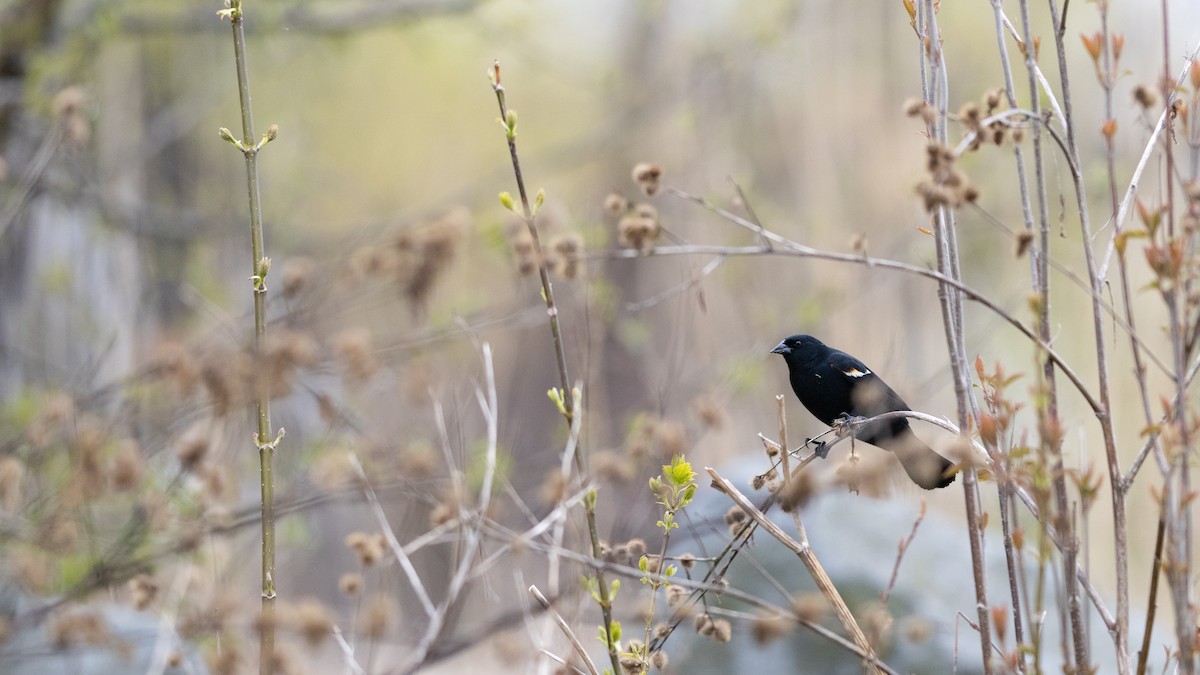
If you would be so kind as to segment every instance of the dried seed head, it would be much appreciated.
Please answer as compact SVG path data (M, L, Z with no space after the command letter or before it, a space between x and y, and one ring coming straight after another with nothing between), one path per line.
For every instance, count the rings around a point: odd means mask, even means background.
M540 488L540 496L543 504L550 505L556 505L560 503L566 495L567 480L557 466L547 471Z
M567 280L572 280L579 277L583 269L583 238L577 233L566 233L557 236L551 242L551 249L553 256L550 262L552 271L558 276Z
M311 279L316 269L316 264L312 258L300 256L287 259L284 264L281 271L282 289L283 298L289 299L293 298L303 291Z
M860 255L865 255L867 251L868 240L865 234L857 233L851 236L850 245L851 250Z
M618 221L618 242L622 247L646 251L652 248L660 233L660 228L656 220L634 215L627 215Z
M341 576L339 580L339 590L344 594L348 596L355 596L359 594L363 586L364 580L361 574L355 573L346 573Z
M368 602L364 610L362 625L363 632L369 637L375 639L383 637L390 629L397 619L397 610L391 599L387 595L379 594L372 597Z
M809 472L804 470L792 474L788 479L784 481L782 487L776 493L783 511L789 513L806 505L816 491L816 486Z
M211 439L208 429L204 423L198 422L188 429L181 437L176 451L176 455L183 469L187 471L194 471L199 464L203 461L210 449Z
M200 378L201 365L183 344L173 340L168 340L156 346L154 356L152 360L153 365L166 381L170 382L181 396L185 397L193 391Z
M217 675L235 675L241 671L242 659L242 655L235 645L226 646L223 645L222 649L213 656L210 665L213 671Z
M705 427L713 429L719 429L725 424L726 418L725 412L714 397L710 395L703 395L693 400L692 407L700 421Z
M375 564L382 558L384 549L379 537L363 532L354 532L346 536L345 545L359 555L360 564L364 567L369 567Z
M604 450L592 454L592 473L602 480L613 482L626 482L633 479L636 471L632 461L623 455L612 450Z
M120 492L131 490L140 484L144 471L144 465L140 450L136 442L130 439L123 439L117 443L117 447L110 470L110 478L113 488ZM4 480L0 476L0 487Z
M1018 258L1024 256L1034 241L1034 234L1028 230L1018 233L1017 240L1016 255Z
M740 506L734 505L729 508L725 514L724 518L727 525L734 525L742 523L747 520L747 514Z
M333 491L347 486L355 479L356 473L348 453L340 449L334 448L323 453L314 460L309 469L309 479L320 489L324 491Z
M873 642L882 643L888 638L893 621L893 617L887 607L877 602L873 602L861 614L861 620L864 630L874 637Z
M1157 96L1150 88L1142 84L1138 84L1133 91L1133 96L1137 104L1142 108L1147 110L1156 106L1158 102Z
M791 609L795 617L799 620L816 623L821 621L828 607L828 604L824 597L817 593L809 593L797 596L791 602Z
M676 585L672 585L667 588L666 594L668 607L672 609L676 609L686 600L689 595L689 591L681 586Z
M755 642L761 645L769 643L791 631L795 624L790 618L775 613L759 613L754 619L751 626L751 632Z
M682 454L686 449L686 435L683 425L676 421L660 420L654 431L654 436L660 453L663 458L668 459L676 455Z
M873 455L869 462L858 455L853 454L835 470L835 480L838 484L846 486L849 491L857 493L864 492L870 496L881 498L888 493L888 466L885 462L885 458Z
M323 604L314 599L304 599L293 610L292 618L296 629L310 648L316 648L331 634L333 627L333 622L327 609Z
M58 92L54 97L51 103L51 111L54 116L63 116L73 114L79 112L87 100L86 93L82 87L73 85L66 87Z
M917 644L926 642L933 636L933 626L929 620L923 617L914 615L906 617L900 621L900 631L908 641Z
M157 581L152 577L146 574L139 574L128 582L128 586L131 598L131 602L136 609L140 611L146 609L156 598L159 588Z
M640 163L634 166L632 173L633 178L647 196L652 196L658 192L661 188L660 178L661 180L662 170L661 166L655 163Z
M635 538L628 541L626 545L629 555L634 558L640 558L647 551L646 542L640 538Z
M972 101L964 104L960 109L958 115L961 121L968 129L978 131L981 119L981 112L978 104Z
M49 445L56 439L61 437L62 430L68 427L67 423L75 414L75 407L73 401L68 395L61 393L55 393L46 397L41 404L33 420L26 429L26 436L34 447L38 449L43 449Z
M622 195L615 193L611 193L604 199L604 210L611 215L616 216L622 215L628 211L629 207L629 201Z
M718 619L713 622L713 628L711 636L714 640L721 643L725 643L730 641L732 636L732 626L729 620L723 619Z
M993 89L986 92L984 99L984 103L987 114L993 113L1000 105L1002 98L1002 91L999 89Z
M351 382L362 382L370 378L378 368L378 364L374 355L373 342L370 331L364 327L351 327L343 330L333 336L331 341L333 352L345 370L345 378Z
M928 104L922 99L913 97L908 99L904 102L903 109L904 114L909 117L913 117L921 115L922 111Z
M392 243L404 261L397 278L403 294L416 312L422 311L437 280L444 276L455 257L462 231L470 226L470 214L464 209L457 209L430 224L417 229L400 233Z
M442 525L449 522L454 519L457 512L457 508L445 503L437 503L430 512L430 525L437 526Z

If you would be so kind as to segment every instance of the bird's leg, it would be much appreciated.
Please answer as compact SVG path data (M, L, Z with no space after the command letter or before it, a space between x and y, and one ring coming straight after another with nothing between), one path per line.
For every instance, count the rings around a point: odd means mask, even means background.
M827 442L812 438L806 438L804 445L813 447L813 454L817 457L821 459L827 458L829 452L829 448Z
M833 421L831 426L834 433L840 437L852 434L854 424L863 418L853 416L847 413L843 413Z

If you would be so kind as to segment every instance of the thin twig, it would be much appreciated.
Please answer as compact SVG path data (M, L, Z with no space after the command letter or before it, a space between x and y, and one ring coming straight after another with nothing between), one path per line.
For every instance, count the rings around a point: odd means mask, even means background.
M922 498L919 512L907 537L899 541L897 554L891 575L887 586L881 596L880 604L886 606L891 594L898 576L899 569L905 553L915 538L917 531L925 516L926 512L926 500Z
M536 214L530 203L520 163L516 142L516 115L507 106L505 89L502 83L500 63L496 60L487 73L497 100L501 120L505 127L508 148L520 198L521 213L532 242L552 339L554 345L560 383L561 404L568 429L572 429L577 412L575 408L575 397L569 387L571 382L559 319L559 311L555 300L546 257L542 252L539 232L535 220ZM616 641L613 637L613 615L608 585L602 571L597 570L598 599L604 623L602 627L613 672L621 672ZM585 501L585 514L592 555L598 559L602 556L596 514L595 499ZM575 467L579 477L586 482L587 464L578 448L574 455Z
M550 615L568 640L576 652L582 659L591 675L600 675L596 666L570 626L535 585L531 585L527 590Z
M799 557L822 594L831 605L843 626L853 641L857 645L874 660L874 651L859 625L807 542L796 541L769 519L728 481L719 475L715 469L706 467L715 487L726 494L751 518L764 530Z
M477 389L477 397L487 430L487 445L485 453L485 471L481 485L477 508L473 515L460 511L459 519L468 525L462 555L449 584L444 598L430 619L424 635L408 657L408 664L400 670L406 673L414 672L422 666L435 641L439 639L448 624L448 618L452 609L461 597L463 590L472 578L471 574L482 537L480 532L482 523L487 521L492 487L497 463L498 441L498 405L490 344L484 342L481 347L484 371L486 392Z
M354 453L347 453L348 460L362 486L362 490L391 550L396 557L423 609L427 618L432 618L436 614L437 610L428 593L407 552L397 539L384 511L373 489L370 485L360 462Z
M1158 142L1158 139L1166 125L1167 118L1171 111L1177 92L1187 78L1192 64L1200 53L1200 43L1198 43L1188 56L1177 79L1175 87L1165 103L1164 108L1148 140L1130 181L1113 222L1113 232L1108 243L1099 274L1101 280L1106 279L1110 261L1115 249L1116 237L1121 231L1137 192L1141 177Z
M365 675L365 672L355 658L354 651L350 644L346 641L340 627L335 624L332 628L332 634L334 639L342 653L343 659L347 668L355 675Z

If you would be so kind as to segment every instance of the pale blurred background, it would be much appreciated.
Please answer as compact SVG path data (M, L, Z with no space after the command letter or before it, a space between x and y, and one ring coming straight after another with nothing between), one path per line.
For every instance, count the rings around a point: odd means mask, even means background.
M712 256L612 259L617 230L602 204L611 192L653 203L670 235L692 244L749 245L754 235L668 193L645 199L629 176L637 161L661 163L665 183L744 215L735 182L765 227L812 247L846 253L864 239L869 255L934 266L928 217L913 189L925 172L923 125L903 114L905 100L921 96L917 41L901 2L378 1L349 3L249 1L247 31L256 129L279 125L279 137L259 155L274 325L310 337L318 356L274 403L275 424L289 430L277 460L281 495L296 497L313 491L312 468L329 448L352 446L382 466L400 456L405 491L387 502L398 527L414 537L439 499L444 472L403 474L415 461L443 462L434 404L444 409L455 461L470 474L484 431L473 393L482 376L475 338L494 348L505 478L538 512L542 480L557 461L566 432L544 392L559 383L536 278L520 275L510 250L515 225L496 194L517 191L486 68L499 59L510 106L519 113L518 147L530 191L545 188L544 239L576 232L589 255L583 275L556 283L572 376L585 384L584 444L593 451L625 452L640 415L666 419L695 466L724 466L742 480L764 468L758 433L776 434L775 394L786 393L793 440L824 431L791 397L783 362L766 352L788 333L807 332L862 358L918 409L955 420L953 393L935 286L926 280L862 266L767 256L729 259L690 287ZM11 420L49 391L63 391L105 413L153 459L169 465L178 436L201 423L237 486L228 508L253 510L258 460L248 443L249 407L216 420L210 399L172 409L143 391L112 395L153 360L180 348L201 361L246 341L251 325L244 165L215 130L240 127L229 28L215 17L220 3L0 1L0 141L6 166L0 219L0 402ZM887 501L834 492L817 498L808 527L819 555L863 566L867 598L879 592L923 498L932 512L897 583L897 596L921 597L930 588L921 575L954 559L956 586L925 611L937 628L939 662L952 650L956 610L974 617L960 488L927 494L899 480ZM354 560L341 542L348 531L375 527L367 511L336 501L282 521L280 594L314 595L340 608L335 580ZM1156 88L1163 59L1158 3L1114 3L1109 25L1127 39L1115 93L1118 188L1123 191L1152 125L1131 94L1139 83ZM1102 97L1077 34L1098 30L1094 6L1077 1L1069 6L1067 52L1097 252L1108 242L1108 195L1101 140ZM942 3L941 13L953 108L1003 84L989 1ZM959 214L965 281L1029 322L1029 259L1016 257L1014 239L972 208ZM1086 293L1059 274L1053 276L1054 343L1090 386L1096 380L1090 308ZM1013 232L1022 228L1011 150L986 146L961 164L981 193L978 204ZM628 482L600 490L603 537L655 536L647 478L658 470L655 456ZM1033 373L1032 345L988 310L968 304L967 351L1014 372ZM1054 148L1046 152L1056 261L1085 278L1067 162ZM1108 323L1120 450L1127 467L1143 429L1124 336ZM1140 626L1156 516L1148 488L1130 493L1134 625ZM1060 379L1069 464L1104 469L1099 429L1077 395ZM210 552L225 565L212 581L256 596L256 558L255 527ZM406 235L431 261L427 284L397 283L373 250ZM1102 592L1112 587L1110 508L1102 498L1089 519L1087 563ZM1200 38L1200 4L1169 1L1172 78ZM687 672L734 672L756 649L743 631L733 647L704 644L705 658L677 657ZM1165 356L1162 305L1154 293L1135 290L1143 338ZM720 534L725 502L710 493L696 506L695 536ZM505 577L472 601L492 610L518 598L524 587ZM1035 4L1042 64L1057 89L1057 69L1044 6ZM398 571L378 573L408 619L420 618ZM527 669L486 651L473 663L492 672ZM975 638L959 624L965 667L978 668ZM346 381L340 368L355 357L368 359L359 382ZM1092 646L1100 664L1113 658L1098 621ZM930 653L911 645L903 663L918 673ZM441 258L420 247L440 236L454 253ZM808 584L794 560L785 560L788 585ZM595 609L584 607L581 634L592 640ZM1025 74L1015 60L1018 98L1029 100ZM435 578L444 565L432 553L422 566ZM284 299L285 274L295 275L299 291ZM1149 281L1138 253L1134 289ZM57 145L50 130L63 118L70 122ZM935 448L945 433L917 426ZM1032 374L1009 393L1027 399ZM320 413L330 401L341 411L335 423ZM995 485L984 483L985 505L995 508ZM1005 593L1000 567L992 577L997 598ZM544 572L534 555L525 584ZM853 658L824 655L854 672ZM1149 465L1140 480L1154 484L1159 472ZM837 456L815 470L830 478ZM804 657L774 650L783 663Z

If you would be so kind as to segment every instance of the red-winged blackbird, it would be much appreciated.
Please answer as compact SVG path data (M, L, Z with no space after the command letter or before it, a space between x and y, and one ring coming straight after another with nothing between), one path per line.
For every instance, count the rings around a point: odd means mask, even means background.
M831 426L842 416L870 418L884 413L911 409L891 388L855 357L827 346L809 335L793 335L784 340L771 351L783 356L788 366L791 386L804 407L820 421ZM954 481L953 463L934 452L913 433L906 418L899 417L863 425L855 431L855 438L891 451L897 456L908 475L916 484L925 489L943 488Z

